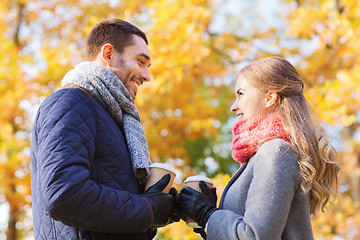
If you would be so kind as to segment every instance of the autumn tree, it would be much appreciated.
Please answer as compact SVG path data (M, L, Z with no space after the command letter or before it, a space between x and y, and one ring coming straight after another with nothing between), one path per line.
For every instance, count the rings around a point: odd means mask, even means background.
M359 237L360 218L358 213L360 197L360 158L358 134L359 130L358 110L360 109L359 93L359 45L360 23L359 19L360 9L359 0L300 0L294 1L284 0L281 7L288 10L283 15L284 24L271 28L264 34L257 35L265 42L275 43L272 53L260 48L259 56L280 55L291 59L301 74L305 82L305 92L306 96L319 119L319 123L325 125L339 153L338 159L342 169L340 181L341 199L340 203L331 207L328 214L320 215L313 219L314 232L316 236L328 237L330 239L336 236L341 236L347 239L355 239Z
M7 239L21 239L28 227L26 214L31 203L29 165L29 148L34 112L43 99L59 87L63 75L82 60L85 36L99 20L107 18L123 18L137 25L147 33L152 61L151 71L152 81L141 86L136 102L139 108L149 145L152 159L157 162L171 162L183 173L182 178L201 171L210 173L205 159L210 158L219 163L211 174L222 172L229 173L232 162L228 152L220 150L229 148L230 129L229 108L233 95L232 88L240 62L273 55L279 55L292 59L304 78L307 97L322 121L339 126L343 129L342 136L344 151L341 156L345 178L350 187L348 191L351 197L343 199L349 206L343 215L334 214L334 218L326 217L327 222L320 219L315 222L315 233L325 225L335 232L341 229L353 229L358 221L357 209L352 199L359 202L359 144L355 137L358 133L359 86L359 3L355 0L283 0L281 8L286 10L280 13L282 24L272 24L256 11L257 4L248 4L247 8L237 11L235 15L224 17L227 23L226 28L216 30L211 26L219 9L227 0L158 0L86 1L64 0L5 0L0 3L1 50L0 63L0 103L2 107L0 118L0 201L9 203L9 218ZM159 236L173 239L185 232L188 239L196 238L190 229L181 223L159 231ZM222 190L230 175L220 173L213 178L218 188ZM339 224L346 217L352 218L346 226ZM253 19L252 24L245 26L246 18Z
M0 138L0 193L4 202L9 203L9 218L7 239L21 239L26 228L22 220L26 218L26 211L31 203L30 188L29 152L32 124L37 107L45 97L58 88L64 74L82 60L85 38L89 31L99 20L107 18L123 18L141 27L147 34L150 40L150 50L153 58L151 70L153 82L143 88L137 101L151 150L151 156L154 161L167 161L171 159L182 159L178 166L184 168L185 175L194 171L187 164L193 167L201 163L206 148L217 135L220 126L228 117L229 91L218 78L225 74L227 65L231 62L227 51L234 46L235 38L230 34L217 34L210 31L211 15L219 1L190 0L158 1L132 0L117 2L102 1L46 0L23 0L13 1L7 0L0 3L2 34L0 84L2 111L0 122L1 129Z
M249 12L255 16L252 30L246 36L253 42L252 47L256 49L255 53L249 56L250 60L275 55L283 56L291 60L300 72L305 82L305 92L306 96L319 119L319 124L324 124L338 150L338 159L342 169L340 177L340 202L330 207L327 214L320 214L313 219L314 233L316 237L324 237L329 240L338 236L348 239L358 239L360 230L359 200L360 196L360 156L358 135L359 131L358 109L360 109L359 94L359 46L360 23L359 19L360 9L359 1L353 0L306 0L288 1L284 0L279 8L286 11L279 11L280 21L273 25L266 23L264 16L256 12L255 5L249 8ZM232 16L237 23L233 23L233 32L242 27L242 20ZM167 231L174 233L173 229ZM338 132L335 136L332 132Z
M31 211L30 178L30 141L35 109L45 96L58 87L61 79L65 72L69 70L72 65L81 59L81 46L83 46L84 37L93 23L101 18L107 17L111 9L120 13L132 8L122 9L123 5L117 8L101 3L95 2L80 6L77 1L42 1L20 0L15 1L5 0L0 3L1 52L0 61L0 102L1 106L0 127L0 204L8 203L9 211L8 227L6 233L1 233L0 238L5 238L9 240L22 239L32 227L32 221L27 214ZM131 0L134 9L138 6ZM66 18L63 13L70 13ZM101 5L97 8L93 6Z
M342 204L338 212L330 215L337 218L327 218L332 220L328 226L333 226L324 233L337 233L349 239L354 239L360 235L355 233L360 231L360 218L358 212L360 204L360 158L358 134L360 126L358 116L360 105L359 97L360 93L360 54L359 50L360 24L360 3L356 0L347 0L313 1L299 0L290 19L291 33L295 38L315 41L316 45L314 50L311 54L303 56L300 65L301 72L308 85L307 97L311 100L312 106L323 121L333 125L341 126L338 143L340 147L339 158L342 167L343 185L349 187L343 194Z
M25 211L31 205L30 189L29 160L29 130L30 126L25 103L23 102L24 98L28 93L28 87L26 84L27 77L22 68L28 63L33 61L32 56L26 54L24 42L21 36L21 30L24 19L24 13L25 3L18 1L2 1L0 4L0 25L2 33L0 37L1 44L0 69L0 103L1 107L0 124L0 193L1 197L0 203L8 202L9 212L8 228L6 232L7 239L12 240L21 237L21 232L16 231L23 228L23 222L25 215Z
M150 20L148 33L150 40L150 50L153 57L151 69L153 81L141 91L138 103L142 116L142 120L148 138L151 155L154 161L170 161L186 172L188 166L195 167L205 166L204 161L206 156L214 155L211 147L219 132L220 127L229 118L229 107L232 96L231 90L221 77L228 73L227 68L231 63L232 59L229 55L229 51L241 52L236 45L238 40L235 36L224 33L219 34L211 30L212 15L216 8L215 1L191 0L182 1L154 1L149 4ZM201 169L206 171L206 166Z
M334 0L330 1L298 1L298 5L294 12L294 16L291 20L291 32L294 37L301 39L315 39L317 44L316 49L312 54L303 57L301 65L304 66L301 70L302 74L309 85L308 97L312 100L314 109L319 115L321 119L331 124L340 124L343 128L342 133L342 137L344 149L349 155L355 154L355 157L348 156L343 162L344 166L351 165L352 170L347 172L349 177L348 181L351 186L351 196L356 201L360 201L360 169L359 154L356 150L358 147L358 141L354 141L354 136L359 130L358 112L360 108L359 96L360 92L359 82L360 82L360 57L359 46L360 28L359 13L360 5L359 1L353 0Z

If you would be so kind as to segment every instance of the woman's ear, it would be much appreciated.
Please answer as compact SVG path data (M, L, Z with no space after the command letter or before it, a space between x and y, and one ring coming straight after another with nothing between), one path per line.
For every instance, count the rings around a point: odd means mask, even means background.
M275 106L276 103L278 98L278 94L277 93L273 91L270 91L266 93L266 102L265 104L266 108L270 108L274 106Z
M111 66L111 61L113 50L113 46L110 44L108 43L103 45L101 50L100 55L101 60L106 67L110 68Z

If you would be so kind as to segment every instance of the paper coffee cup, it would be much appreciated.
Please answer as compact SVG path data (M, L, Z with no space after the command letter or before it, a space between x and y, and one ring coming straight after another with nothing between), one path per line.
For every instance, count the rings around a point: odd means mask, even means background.
M162 192L167 193L169 193L170 189L171 188L176 175L175 172L175 171L172 167L167 164L161 163L154 163L150 165L150 175L148 180L145 186L145 191L150 187L159 181L164 175L169 174L170 174L170 178L171 177L168 185L164 188Z
M187 178L184 182L184 186L188 186L199 192L202 192L200 188L199 183L200 181L204 181L210 189L211 188L213 187L213 184L210 178L204 176L200 176L198 175L196 176L191 176ZM201 228L194 220L189 217L186 217L186 222L187 226L194 228Z

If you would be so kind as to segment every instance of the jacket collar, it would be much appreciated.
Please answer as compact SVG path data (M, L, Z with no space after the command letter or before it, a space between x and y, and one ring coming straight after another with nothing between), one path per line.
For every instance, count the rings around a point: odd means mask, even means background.
M245 169L248 163L248 161L246 161L246 162L242 164L240 168L232 177L229 181L224 189L223 193L222 194L219 206L219 209L221 209L223 208L223 204L224 198L228 190L231 186L237 179Z

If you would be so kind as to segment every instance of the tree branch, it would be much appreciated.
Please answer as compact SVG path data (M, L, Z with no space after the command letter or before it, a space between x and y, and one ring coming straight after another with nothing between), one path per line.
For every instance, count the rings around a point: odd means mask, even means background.
M17 13L18 11L16 22L16 31L14 33L13 40L17 47L20 47L19 35L21 23L23 19L23 10L25 6L24 3L16 3L17 5Z
M341 7L340 0L336 0L336 6L339 13L340 14L344 11L344 7L342 5Z

